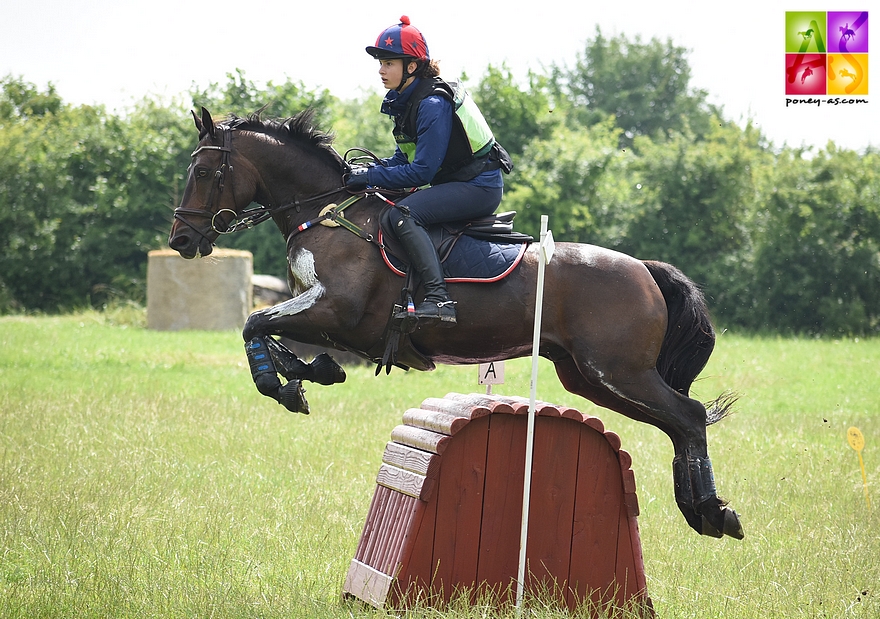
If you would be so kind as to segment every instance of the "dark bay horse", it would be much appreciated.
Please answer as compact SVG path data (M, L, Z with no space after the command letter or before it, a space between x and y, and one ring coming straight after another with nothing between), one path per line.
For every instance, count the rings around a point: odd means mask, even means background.
M331 137L315 128L311 110L285 120L261 120L258 115L215 123L203 107L201 117L193 114L199 135L181 205L176 210L168 244L185 258L209 255L219 234L271 217L287 241L291 300L251 314L243 331L249 362L258 389L295 411L307 412L300 388L300 379L330 384L344 380L344 373L329 358L306 364L278 345L274 337L354 351L374 361L382 358L392 307L399 298L403 280L383 263L377 241L384 196L369 194L354 204L341 179L349 166L332 147ZM654 425L670 437L676 454L673 462L676 502L690 526L703 535L743 537L738 515L717 497L708 451L706 426L726 414L732 399L723 396L706 406L688 396L690 385L704 367L714 347L715 335L701 291L676 268L664 263L638 260L610 250L583 244L559 243L546 271L540 354L554 363L560 381L568 391L636 420ZM488 284L452 283L449 291L457 302L458 324L451 329L427 328L410 332L411 356L402 349L399 366L428 370L435 364L475 364L531 355L539 253L536 244L529 247L516 269L502 280ZM342 223L337 228L316 224ZM289 380L283 386L276 374Z

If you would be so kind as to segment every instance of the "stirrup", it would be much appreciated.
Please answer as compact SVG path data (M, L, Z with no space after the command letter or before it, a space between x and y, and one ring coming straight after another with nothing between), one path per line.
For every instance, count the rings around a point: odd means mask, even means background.
M418 306L412 314L407 313L407 316L413 316L418 320L420 325L430 325L439 322L439 326L448 327L454 326L457 322L455 307L456 302L448 299L440 301L423 300Z

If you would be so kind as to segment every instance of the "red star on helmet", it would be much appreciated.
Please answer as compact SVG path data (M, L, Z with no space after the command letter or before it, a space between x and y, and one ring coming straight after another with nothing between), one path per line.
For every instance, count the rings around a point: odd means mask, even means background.
M393 38L389 36L384 42L385 42L385 45L390 47L391 46L394 44L394 40Z

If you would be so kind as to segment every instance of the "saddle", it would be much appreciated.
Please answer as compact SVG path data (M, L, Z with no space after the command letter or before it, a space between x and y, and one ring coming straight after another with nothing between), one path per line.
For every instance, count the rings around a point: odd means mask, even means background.
M519 263L533 237L513 230L514 210L475 220L452 222L431 226L428 231L440 258L446 280L452 282L486 283L499 281L512 272ZM391 270L406 279L399 300L394 304L384 334L385 349L376 369L377 376L384 367L387 374L394 365L406 369L432 370L435 365L416 349L409 336L417 327L416 317L398 318L406 309L415 305L413 300L417 283L414 276L409 270L405 251L393 235L385 233L380 229L379 243L384 261Z
M428 231L441 262L446 280L453 283L465 282L474 283L484 283L500 281L516 268L528 244L535 240L530 236L513 230L514 210L474 220L450 222L431 226ZM407 255L395 237L380 230L380 244L383 260L390 269L399 276L405 276L408 268Z

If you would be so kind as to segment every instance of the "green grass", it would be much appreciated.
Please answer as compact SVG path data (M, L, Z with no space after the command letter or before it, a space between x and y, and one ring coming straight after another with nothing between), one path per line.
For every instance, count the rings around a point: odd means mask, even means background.
M132 308L62 317L4 317L0 325L0 618L78 617L397 617L340 600L341 586L360 535L385 442L405 409L449 392L483 392L472 367L374 377L372 367L348 368L348 382L331 387L308 387L312 416L292 415L254 390L238 333L162 333L143 330L142 314ZM587 403L561 390L549 364L541 365L539 398L597 414L633 455L641 510L639 521L649 590L659 617L880 617L880 496L875 485L880 474L880 340L842 341L746 338L725 333L693 395L707 401L729 388L742 394L737 413L708 430L718 489L741 515L746 540L700 538L688 528L674 505L671 476L672 444L658 431ZM867 439L864 454L875 509L867 511L856 453L846 443L846 428L856 424ZM505 385L494 387L496 394L529 395L529 361L507 362ZM457 603L444 612L418 608L405 616L514 617L513 613ZM564 617L532 599L530 616Z

